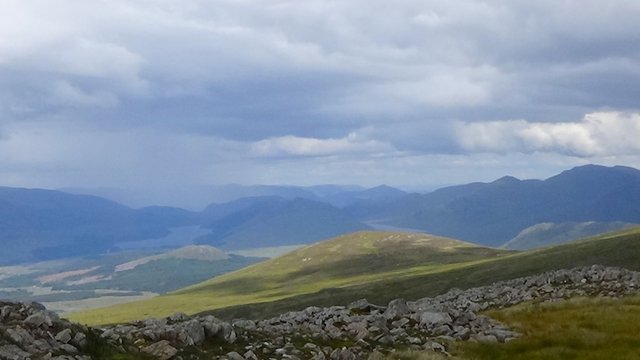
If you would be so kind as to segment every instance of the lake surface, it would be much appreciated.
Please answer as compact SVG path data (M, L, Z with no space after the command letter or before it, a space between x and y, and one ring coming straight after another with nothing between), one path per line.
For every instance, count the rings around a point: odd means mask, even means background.
M199 237L208 234L210 230L201 228L200 226L187 226L185 227L176 227L170 229L171 233L165 237L115 243L120 250L149 249L152 248L177 248L195 244L194 240Z

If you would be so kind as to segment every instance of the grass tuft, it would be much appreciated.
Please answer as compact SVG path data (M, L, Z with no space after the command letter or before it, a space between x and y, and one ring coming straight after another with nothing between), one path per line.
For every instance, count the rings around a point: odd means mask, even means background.
M577 298L556 303L525 304L502 310L489 312L488 315L504 322L525 335L507 344L461 343L458 350L463 354L465 359L517 360L570 359L598 360L603 359L640 359L640 295L621 299L601 298Z

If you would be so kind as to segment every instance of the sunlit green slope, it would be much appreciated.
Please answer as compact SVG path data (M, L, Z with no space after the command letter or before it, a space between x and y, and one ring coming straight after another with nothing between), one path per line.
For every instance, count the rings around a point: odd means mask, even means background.
M72 319L92 324L118 322L152 316L167 315L177 311L192 313L231 306L262 302L268 302L305 294L312 294L326 288L339 288L366 284L383 280L395 281L399 279L453 268L480 261L487 261L512 254L508 251L482 247L456 240L421 234L382 232L357 232L305 247L280 257L220 276L180 291L146 301L126 304L72 315Z
M640 271L640 227L629 230L549 248L518 253L480 247L468 243L421 234L368 232L356 233L306 247L281 257L221 276L171 294L145 301L74 314L71 319L92 324L120 322L149 316L162 316L177 311L192 313L210 311L221 317L238 317L261 318L312 305L324 306L342 304L364 297L375 303L383 304L392 299L400 297L411 299L440 294L452 288L466 288L490 284L497 281L536 274L548 270L598 264L624 267Z

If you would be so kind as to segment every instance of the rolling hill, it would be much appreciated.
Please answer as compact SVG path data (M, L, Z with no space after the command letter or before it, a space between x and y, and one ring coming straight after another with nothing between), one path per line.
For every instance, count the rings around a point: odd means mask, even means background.
M381 232L358 232L310 245L274 259L224 275L174 293L145 302L129 304L125 307L107 308L84 314L77 314L79 320L94 322L129 320L149 315L168 314L177 311L175 304L180 303L180 311L191 313L234 305L278 300L302 294L313 294L323 289L357 285L386 279L390 280L445 268L462 263L480 261L508 255L508 251L481 247L455 240L420 234Z
M284 256L231 273L167 295L136 303L73 314L72 319L93 324L124 321L146 316L157 316L179 311L194 313L207 310L221 317L242 317L263 318L293 309L300 309L311 305L324 306L343 304L364 297L375 303L385 303L393 298L402 297L409 299L440 294L452 288L468 288L538 273L549 270L597 264L627 267L633 270L640 270L640 227L613 234L543 249L517 253L476 246L468 243L421 234L361 232L309 246Z
M508 242L504 244L503 248L511 250L525 250L565 243L588 237L624 229L639 226L636 224L621 222L595 222L591 221L588 222L540 223L527 228L522 231L515 237Z

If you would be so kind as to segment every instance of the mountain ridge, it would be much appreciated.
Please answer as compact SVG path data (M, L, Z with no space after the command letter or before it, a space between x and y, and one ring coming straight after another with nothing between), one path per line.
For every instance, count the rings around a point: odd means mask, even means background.
M640 202L640 170L627 167L607 167L595 165L572 168L545 180L521 180L511 177L505 177L489 183L473 183L444 188L427 194L408 195L372 212L358 207L347 209L363 221L384 219L387 224L402 227L419 229L435 234L452 237L490 246L501 246L526 228L541 222L554 222L619 221L633 223L640 222L640 208L634 205Z
M491 246L501 246L527 228L539 223L592 222L615 222L640 223L640 171L631 167L587 165L567 170L544 180L522 180L508 176L486 183L478 182L444 188L425 194L408 193L385 185L367 189L333 185L310 187L257 187L266 191L283 191L285 195L245 198L222 204L211 204L202 211L196 212L170 207L156 206L134 209L97 196L72 194L42 189L0 188L0 243L8 249L0 263L6 264L102 253L116 249L115 243L159 239L171 233L173 228L184 226L201 226L210 232L195 242L238 249L307 243L353 231L367 229L369 223L387 227L414 229ZM313 196L288 198L302 191Z

